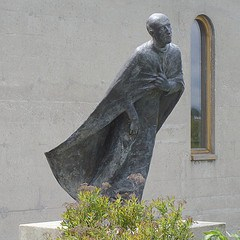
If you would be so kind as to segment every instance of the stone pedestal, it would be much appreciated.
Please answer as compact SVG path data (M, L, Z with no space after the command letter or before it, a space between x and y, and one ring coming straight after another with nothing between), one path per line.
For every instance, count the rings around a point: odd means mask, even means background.
M34 223L28 224L23 224L19 226L20 232L20 240L47 240L50 235L52 239L56 238L60 233L60 229L59 231L58 227L62 226L60 225L61 221L55 221L51 222ZM191 227L195 237L194 239L197 240L203 239L204 233L205 232L211 230L218 229L224 232L225 232L225 223L213 222L205 222L199 221L194 223L192 227Z
M194 233L194 240L199 240L203 239L204 235L204 232L217 229L223 232L224 234L226 231L226 223L220 222L210 222L200 221L196 221L192 226L191 228L193 233Z
M53 239L55 239L60 234L60 230L57 228L61 226L61 221L53 221L51 222L32 223L30 224L22 224L19 226L20 240L48 240L48 237L51 237Z

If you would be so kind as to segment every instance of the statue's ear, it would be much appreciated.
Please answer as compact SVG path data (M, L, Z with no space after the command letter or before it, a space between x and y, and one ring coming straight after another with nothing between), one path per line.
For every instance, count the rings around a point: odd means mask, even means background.
M152 28L148 27L147 29L149 33L153 38L154 36L154 30Z
M154 35L154 31L151 29L149 32L152 37Z

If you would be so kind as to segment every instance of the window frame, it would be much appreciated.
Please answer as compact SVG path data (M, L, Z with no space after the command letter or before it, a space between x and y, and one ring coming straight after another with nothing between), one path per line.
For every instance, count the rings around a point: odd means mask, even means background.
M205 94L204 99L205 109L206 109L204 122L206 130L204 132L205 144L206 148L191 148L191 160L215 160L216 158L214 146L214 114L214 55L214 29L212 23L208 17L204 15L198 15L195 19L197 22L200 30L201 42L201 79L205 78L206 86L201 85L201 89L204 87ZM202 83L205 81L201 81Z

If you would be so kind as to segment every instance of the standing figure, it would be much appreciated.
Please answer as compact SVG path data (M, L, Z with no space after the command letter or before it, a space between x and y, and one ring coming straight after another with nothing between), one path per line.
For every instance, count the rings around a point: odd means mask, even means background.
M184 84L182 71L181 54L179 48L175 45L171 43L172 35L171 25L167 16L160 13L155 13L150 16L146 23L147 29L152 39L138 47L132 56L114 80L106 95L86 121L64 142L54 149L44 154L47 158L54 175L61 186L76 200L80 185L84 183L99 187L108 186L104 193L113 199L118 194L125 196L131 194L135 194L140 200L142 195L151 160L156 135L178 101L184 90Z

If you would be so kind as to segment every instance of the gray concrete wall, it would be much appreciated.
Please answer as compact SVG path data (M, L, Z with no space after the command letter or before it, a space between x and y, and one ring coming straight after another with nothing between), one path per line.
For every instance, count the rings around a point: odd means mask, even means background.
M0 133L0 240L16 240L18 236L18 224L23 223L57 220L63 210L62 203L72 201L54 179L43 153L57 145L64 140L84 121L104 95L111 81L135 48L143 42L147 41L149 37L145 29L145 21L152 12L162 12L167 14L172 22L174 34L174 42L181 46L186 87L185 93L158 135L149 176L143 198L148 199L162 195L174 195L179 198L188 200L186 213L199 220L216 221L227 221L227 229L238 229L240 225L240 173L240 139L239 135L240 121L240 97L238 76L240 75L240 70L238 66L240 53L237 45L240 38L239 23L239 10L240 4L238 0L201 0L152 0L148 1L140 0L101 0L50 0L0 0ZM215 146L218 159L212 162L190 162L190 31L192 22L197 15L205 13L214 23L216 39L216 74L215 78L216 84L215 100L216 110L216 120L215 124L216 136Z

